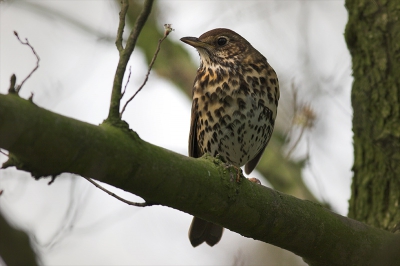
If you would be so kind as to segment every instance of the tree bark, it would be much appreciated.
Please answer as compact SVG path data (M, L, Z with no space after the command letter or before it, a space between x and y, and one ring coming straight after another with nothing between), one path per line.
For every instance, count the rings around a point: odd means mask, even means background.
M354 146L354 158L352 192L349 208L349 217L362 221L370 225L387 230L396 231L400 229L400 106L400 25L399 21L400 15L399 0L393 0L381 1L349 0L345 2L349 13L349 19L346 29L345 35L348 47L352 56L354 82L351 95L354 112L353 118Z
M38 107L30 101L20 98L17 94L0 95L0 147L10 152L10 160L3 166L15 166L19 169L28 171L37 178L50 175L54 177L63 172L68 172L96 179L140 196L149 203L165 205L213 222L245 236L269 243L291 251L300 256L313 265L341 264L346 265L353 264L366 265L395 237L390 233L336 214L318 204L296 198L251 182L244 178L237 184L235 168L227 169L220 160L207 156L197 159L186 157L142 141L137 134L127 128L118 128L106 123L96 126L59 115Z

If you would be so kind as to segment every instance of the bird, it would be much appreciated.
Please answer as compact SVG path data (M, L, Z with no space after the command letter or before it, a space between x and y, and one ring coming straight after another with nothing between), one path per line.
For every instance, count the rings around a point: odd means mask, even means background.
M272 135L277 114L278 101L280 97L279 84L277 75L264 56L239 34L229 29L223 28L217 28L206 32L199 37L182 37L181 41L197 49L200 57L200 65L197 71L192 90L192 99L191 118L189 138L189 156L196 158L209 154L214 157L218 157L225 162L237 168L244 166L246 174L250 174L257 165ZM222 236L224 227L194 216L189 231L189 239L193 248L205 242L210 246L217 244Z

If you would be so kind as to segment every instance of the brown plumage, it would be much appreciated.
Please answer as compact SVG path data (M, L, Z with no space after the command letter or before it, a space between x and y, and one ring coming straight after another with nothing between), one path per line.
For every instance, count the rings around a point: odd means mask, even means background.
M193 98L189 142L189 156L196 158L208 153L215 157L218 153L224 161L237 167L245 166L245 174L250 174L258 163L267 145L272 133L277 112L278 101L280 95L277 75L264 56L257 51L248 41L233 31L228 29L218 28L205 33L198 38L192 37L183 37L182 41L196 48L200 54L201 63L194 82L192 94ZM212 246L219 242L224 228L194 216L189 232L189 239L194 247L204 242Z

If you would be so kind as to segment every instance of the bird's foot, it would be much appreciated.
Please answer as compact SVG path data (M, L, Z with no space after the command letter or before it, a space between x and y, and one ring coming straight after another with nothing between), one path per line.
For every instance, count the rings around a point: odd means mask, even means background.
M259 179L252 177L253 178L248 178L249 181L253 183L255 183L259 185L261 185L261 183Z

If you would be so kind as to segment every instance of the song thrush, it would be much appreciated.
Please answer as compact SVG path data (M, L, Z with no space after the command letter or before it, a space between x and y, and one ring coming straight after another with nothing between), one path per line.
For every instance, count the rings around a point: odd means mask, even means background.
M200 56L201 63L194 81L192 93L193 98L189 142L189 156L197 158L208 152L214 157L218 154L223 161L237 167L245 166L246 175L252 172L258 163L270 139L274 126L280 94L277 75L264 56L259 52L245 39L234 31L222 28L218 28L202 34L199 38L191 37L180 38L182 41L196 48ZM211 246L219 242L222 236L223 228L220 226L194 216L189 232L189 239L194 248L204 242Z

